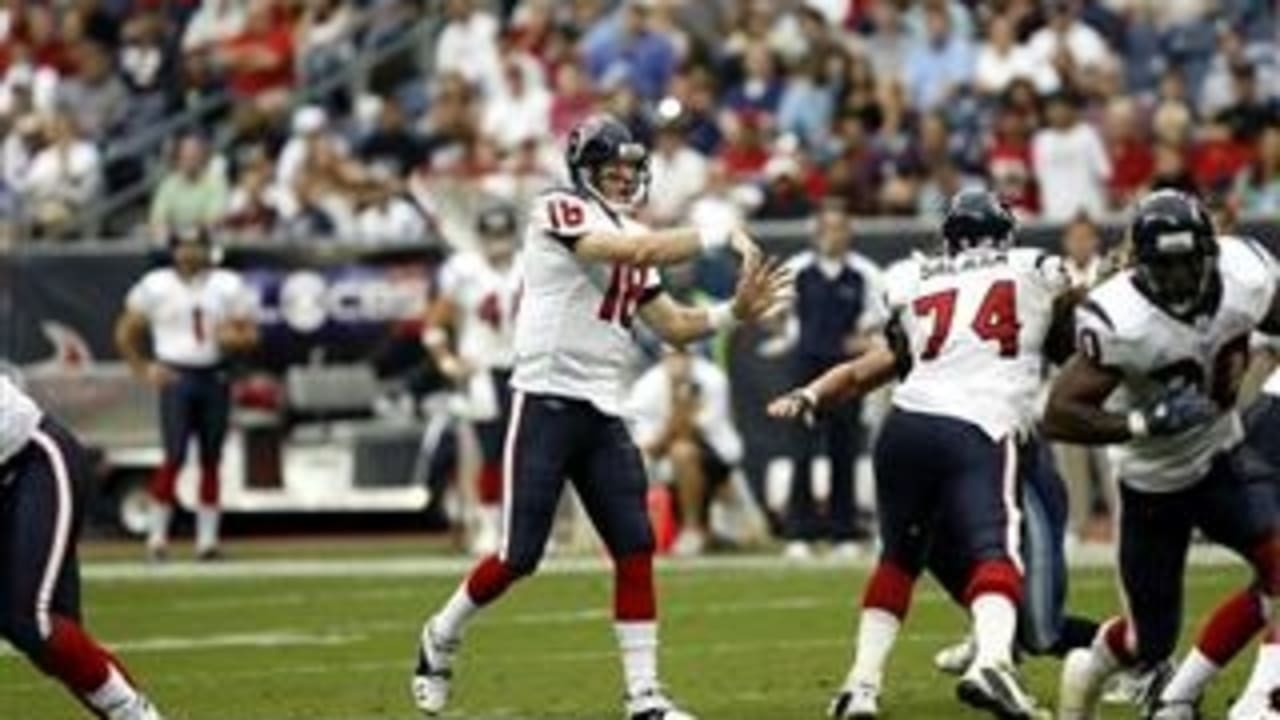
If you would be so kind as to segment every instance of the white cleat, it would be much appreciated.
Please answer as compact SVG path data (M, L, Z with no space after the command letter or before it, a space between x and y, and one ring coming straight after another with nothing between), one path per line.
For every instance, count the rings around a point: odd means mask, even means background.
M453 660L460 646L460 642L456 640L445 640L437 636L432 627L432 621L428 621L423 630L419 647L417 663L411 683L411 689L416 705L421 712L428 716L434 716L440 713L447 704L450 692Z
M706 544L706 536L700 531L688 529L682 529L678 535L672 547L672 553L679 557L691 557L703 554Z
M1059 720L1097 720L1097 707L1105 677L1099 677L1093 670L1092 651L1088 649L1078 649L1070 651L1064 660L1059 689Z
M828 710L828 716L833 720L876 720L879 716L879 700L880 688L870 683L858 682L842 689L832 701Z
M936 653L933 660L936 669L946 674L958 676L963 675L972 663L977 653L976 643L973 637L969 636L965 640L945 648Z
M814 556L813 549L809 543L802 541L791 541L785 546L783 554L784 559L792 561L806 561L811 560Z
M1198 704L1193 702L1161 702L1156 704L1152 711L1146 716L1146 720L1201 720L1201 715L1198 708ZM1259 719L1263 716L1255 716Z
M660 688L656 688L634 695L629 695L626 699L626 714L628 720L698 720L695 716L690 713L680 709L670 700Z
M1158 673L1154 671L1140 672L1136 670L1123 670L1115 675L1110 682L1106 684L1104 693L1101 700L1104 705L1123 705L1138 707L1147 702L1150 696L1153 684L1158 677Z
M1227 720L1272 720L1280 717L1280 695L1273 690L1269 693L1255 692L1247 692L1236 699L1228 711Z
M134 700L126 705L107 712L107 720L164 720L162 716L152 703L145 697L141 695L137 695Z
M844 541L836 544L831 548L830 557L843 562L849 562L858 560L866 556L866 554L858 543L851 541Z
M1035 701L1022 686L1016 670L1011 664L979 664L975 661L966 671L956 689L956 695L962 702L1002 720L1037 720L1042 714Z

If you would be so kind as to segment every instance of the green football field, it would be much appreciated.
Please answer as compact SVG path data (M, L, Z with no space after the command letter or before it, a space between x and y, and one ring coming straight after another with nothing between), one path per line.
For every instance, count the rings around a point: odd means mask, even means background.
M123 550L90 551L86 567L86 606L91 627L124 657L172 720L349 720L415 718L407 688L418 628L425 614L452 590L463 561L441 557L408 541L236 549L237 560L210 567L177 562L157 570L120 557ZM772 557L733 557L697 563L665 563L661 572L662 672L673 693L706 720L817 720L847 668L855 610L866 568L825 563L788 567ZM451 718L523 718L593 720L619 717L620 677L610 626L611 589L606 565L590 559L552 561L544 574L526 582L471 628L460 664ZM890 669L884 701L885 718L903 719L981 717L952 701L953 680L935 673L929 661L934 651L962 634L964 618L934 586L922 585ZM0 720L57 720L84 717L80 709L6 649L0 652ZM1187 580L1188 610L1198 613L1245 577L1237 566L1193 567ZM1072 606L1081 611L1103 614L1117 607L1115 584L1108 568L1075 571ZM1052 702L1059 663L1040 659L1025 666L1029 682L1042 702ZM1219 718L1252 659L1250 655L1215 687L1207 716ZM1132 712L1111 710L1105 718L1132 718Z

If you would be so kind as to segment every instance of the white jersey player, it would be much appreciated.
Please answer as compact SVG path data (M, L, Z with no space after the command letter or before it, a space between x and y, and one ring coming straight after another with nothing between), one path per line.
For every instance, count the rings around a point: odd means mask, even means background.
M647 152L615 118L599 117L587 120L570 134L566 158L574 189L548 192L533 201L521 258L523 285L515 332L514 400L505 440L503 471L504 499L502 540L499 552L483 559L439 612L424 624L413 688L418 707L429 715L439 712L447 702L453 657L467 621L519 578L533 572L541 558L565 480L572 482L610 553L615 567L615 625L626 681L626 713L631 720L686 720L692 716L677 709L659 688L656 665L656 608L652 572L653 539L646 507L647 482L642 461L622 416L627 363L634 346L631 326L638 316L668 343L684 344L742 320L751 320L773 311L788 283L785 273L760 262L757 247L740 229L714 228L650 231L628 217L647 186ZM656 268L693 259L706 247L728 242L745 260L735 299L707 310L682 306L662 292Z
M1061 694L1062 718L1092 718L1100 684L1119 667L1157 668L1173 653L1181 624L1182 574L1193 529L1245 556L1256 572L1254 583L1227 602L1207 625L1197 645L1148 710L1147 717L1164 720L1196 717L1196 705L1207 681L1267 623L1262 611L1280 595L1280 526L1276 498L1265 465L1246 461L1235 398L1248 360L1248 341L1255 328L1280 330L1280 312L1275 261L1265 249L1250 240L1215 236L1211 220L1197 201L1181 193L1160 190L1139 202L1131 229L1135 265L1096 288L1078 310L1078 354L1055 381L1046 412L1045 427L1050 436L1069 442L1113 444L1112 455L1121 482L1120 571L1127 615L1105 623L1091 650L1074 652L1064 665Z
M438 295L429 310L423 341L439 370L458 386L462 400L459 415L473 427L482 458L475 484L475 530L471 535L471 551L482 556L497 549L502 491L501 466L504 430L511 403L510 381L514 362L514 321L520 290L516 210L508 205L497 205L484 209L477 217L480 250L452 255L438 273ZM449 329L455 337L451 346Z
M152 509L146 550L153 561L167 557L168 532L178 475L185 461L189 438L196 437L200 456L200 478L196 546L198 559L211 560L220 557L218 530L219 479L222 448L230 415L230 394L227 362L230 354L248 350L258 341L253 299L238 273L212 266L215 251L207 234L200 232L173 240L173 265L149 271L129 292L116 331L117 347L137 376L152 384L159 392L164 459L151 482ZM150 333L153 357L146 357L144 339Z

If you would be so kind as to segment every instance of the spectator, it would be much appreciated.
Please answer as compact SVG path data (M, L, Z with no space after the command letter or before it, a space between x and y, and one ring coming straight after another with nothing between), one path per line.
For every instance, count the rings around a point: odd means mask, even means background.
M909 35L915 40L922 40L929 36L929 14L938 14L945 17L949 27L963 37L972 38L975 34L972 16L965 3L960 0L922 0L918 2L909 3L910 7L905 13L903 21Z
M762 171L769 156L765 143L759 117L739 115L727 112L721 118L721 129L724 140L720 147L717 155L724 164L731 177L738 179L749 179Z
M1095 68L1108 61L1111 56L1104 39L1099 33L1079 18L1079 0L1054 0L1049 14L1048 23L1032 35L1028 44L1033 59L1038 67L1052 66L1066 87L1079 88L1079 73L1089 68Z
M101 185L101 158L97 147L82 136L72 115L58 112L50 118L46 129L47 143L35 156L20 190L25 196L30 215L38 233L48 237L65 237L79 219L78 214L85 210L97 198Z
M998 112L994 136L987 153L986 170L999 197L1012 208L1019 217L1036 216L1039 212L1039 199L1032 166L1031 129L1030 118L1024 113L1007 107Z
M1235 140L1242 143L1254 143L1265 127L1270 124L1280 122L1280 106L1275 98L1264 98L1259 93L1256 68L1246 61L1232 67L1232 101L1216 115L1215 119L1226 124Z
M156 124L171 108L171 99L178 95L179 84L174 59L162 41L165 28L159 16L154 13L128 18L121 32L121 45L116 56L121 78L129 92L129 111L124 119L126 136L139 129ZM201 9L216 2L201 3Z
M827 201L818 216L814 250L798 255L787 264L795 271L795 315L798 340L794 357L794 383L807 383L830 368L871 348L874 336L885 319L879 296L879 270L851 250L852 229L842 203ZM849 402L822 414L815 428L795 425L792 484L786 521L787 557L804 558L812 554L811 544L821 538L831 538L837 555L850 556L858 553L854 541L869 538L868 530L857 522L854 492L854 462L861 452L860 402ZM814 459L824 448L831 464L829 518L820 521L814 498L811 471Z
M655 100L661 97L676 67L676 51L668 37L652 30L650 23L653 0L627 0L620 35L616 42L584 48L584 60L588 72L595 82L602 84L609 77L625 79L640 97L646 100Z
M323 140L329 141L333 146L335 152L346 153L345 145L332 133L327 113L317 106L304 106L295 111L292 123L292 133L280 153L276 168L276 182L283 188L291 188L295 186L315 146Z
M649 201L646 207L650 223L661 228L681 224L685 218L690 205L703 190L707 180L707 159L686 143L683 126L676 117L659 126L654 150L650 163L652 179Z
M1107 151L1113 171L1108 185L1111 208L1127 208L1147 187L1154 169L1154 157L1149 139L1143 136L1138 125L1137 109L1133 99L1117 97L1111 100L1107 106L1104 132Z
M874 71L874 75L882 77L896 76L906 64L909 49L914 45L912 37L909 33L899 4L894 2L878 2L873 4L871 9L873 29L861 42L862 47L859 56L868 60Z
M258 110L273 116L285 109L294 83L294 41L292 29L277 7L276 0L250 0L243 30L238 34L222 42L214 51L216 63L227 72L227 84L233 96Z
M370 196L359 211L355 220L355 237L359 242L372 245L389 245L419 243L424 240L427 225L424 216L415 203L402 193L386 189Z
M1242 208L1244 212L1259 214L1280 215L1280 126L1274 125L1264 131L1259 142L1257 156L1249 172L1242 177L1240 192Z
M162 243L175 233L198 228L209 228L222 218L227 209L228 191L225 171L220 162L212 162L205 141L198 136L190 135L179 140L175 154L173 168L162 181L152 199L150 210L150 234L155 242Z
M1066 261L1064 267L1071 280L1072 286L1078 288L1091 288L1100 280L1103 263L1101 252L1101 239L1097 227L1086 213L1079 213L1072 218L1063 231L1063 255Z
M371 133L360 142L359 153L362 160L369 165L387 167L398 177L405 177L412 169L426 162L426 148L420 135L409 128L404 112L398 100L392 95L380 99L377 124Z
M974 82L977 90L985 95L996 96L1002 93L1015 78L1024 78L1034 83L1039 92L1051 92L1057 89L1059 80L1051 65L1039 63L1027 46L1017 44L1012 23L1008 17L996 14L989 22L986 41L979 46L977 55Z
M924 13L926 35L909 46L902 71L903 82L914 107L921 110L928 110L944 105L960 85L971 83L974 69L974 52L970 40L952 29L950 17L946 10L930 6Z
M916 198L915 216L928 219L932 222L938 222L943 218L948 201L956 194L966 189L983 189L984 184L981 178L964 172L954 162L946 161L930 167L928 173L921 183Z
M1154 158L1154 171L1151 179L1150 190L1173 189L1192 194L1197 193L1197 184L1187 165L1185 151L1179 146L1164 142L1158 142L1155 147Z
M791 134L799 138L808 152L818 152L825 148L834 113L833 95L831 89L822 83L822 68L815 59L801 62L791 73L782 92L778 108L777 127L780 133Z
M1045 189L1041 197L1042 216L1049 220L1066 221L1082 210L1093 216L1102 216L1107 210L1106 187L1113 171L1104 145L1096 130L1078 118L1076 98L1064 91L1050 99L1048 111L1049 126L1038 131L1032 140L1032 162L1038 186Z
M744 75L740 83L731 88L725 95L724 104L728 109L740 113L762 114L766 116L773 116L777 112L782 96L782 84L777 77L773 57L768 47L762 44L754 44L747 48L743 57L743 65Z
M791 154L779 153L770 158L764 168L765 185L762 200L754 215L759 219L801 219L811 217L813 210L813 205L806 191L804 173L800 162Z
M643 374L633 385L629 402L638 444L659 477L669 477L676 489L680 531L673 549L677 555L696 555L702 552L708 540L710 502L719 489L724 487L743 455L743 442L732 420L729 380L724 371L708 360L682 349L670 349L660 362Z
M504 151L510 151L526 140L546 138L550 130L552 98L545 86L541 71L531 57L512 53L504 57L502 81L498 91L487 98L481 127L484 133L494 141Z
M445 4L445 15L447 22L437 41L435 59L436 73L440 76L451 73L458 73L463 80L482 89L487 94L500 91L502 73L498 45L499 24L496 18L490 13L478 10L476 0L448 0Z
M303 12L297 31L297 45L303 73L309 83L323 79L334 72L338 72L353 58L355 50L353 39L357 18L351 3L340 0L310 0Z
M211 50L239 35L245 27L249 0L203 0L196 4L197 9L188 22L182 36L182 50L188 53L198 53Z
M1189 141L1195 116L1188 101L1185 82L1179 72L1171 68L1162 75L1158 86L1156 102L1152 114L1152 126L1155 141L1176 145L1181 145Z
M593 112L595 103L594 93L581 68L575 63L564 63L557 68L555 74L555 84L550 113L551 134L555 137L564 137L572 128L585 119Z
M1234 27L1222 21L1217 27L1217 48L1200 88L1198 106L1205 115L1215 115L1233 103L1237 97L1236 91L1235 68L1249 66L1254 67L1259 95L1264 98L1280 98L1280 70L1274 39L1266 42L1251 43Z
M274 169L264 147L258 146L248 151L235 188L231 191L227 205L227 212L220 223L229 241L237 242L260 242L272 237L282 214L281 209L283 200L280 188L274 184Z
M38 116L33 113L29 113L18 118L4 137L2 156L4 185L10 192L19 192L24 187L30 172L31 163L44 145L44 129Z
M120 124L130 110L125 86L116 73L106 49L94 43L84 43L78 47L74 55L76 59L76 73L62 80L58 86L58 103L64 107L73 108L81 131L87 139L101 144L116 135Z
M713 159L707 163L706 183L702 194L691 203L688 214L689 223L697 227L732 227L742 223L744 219L741 205L735 197L732 179L724 163Z

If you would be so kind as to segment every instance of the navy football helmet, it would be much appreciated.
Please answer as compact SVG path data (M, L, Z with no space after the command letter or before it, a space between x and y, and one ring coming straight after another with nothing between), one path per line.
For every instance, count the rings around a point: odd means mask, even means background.
M579 191L585 192L611 205L634 206L643 202L647 194L650 177L648 148L636 140L626 125L610 115L599 115L586 119L569 133L565 158L570 180ZM606 196L601 187L601 174L608 166L619 162L632 165L634 171L626 186L615 197Z
M980 190L964 190L955 195L948 205L942 226L942 232L946 251L952 254L976 247L987 246L1001 248L1010 246L1013 242L1013 231L1016 226L1016 220L1011 212L994 194Z
M1213 290L1217 266L1218 247L1215 230L1208 212L1194 197L1176 190L1160 190L1147 195L1137 204L1130 228L1136 283L1155 302L1176 315L1189 315L1202 306Z

